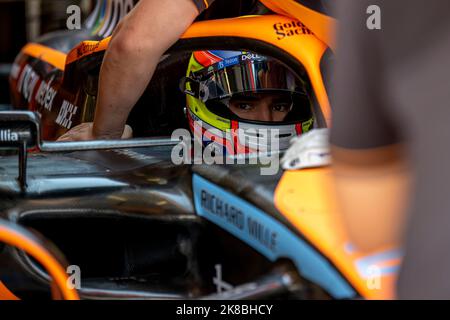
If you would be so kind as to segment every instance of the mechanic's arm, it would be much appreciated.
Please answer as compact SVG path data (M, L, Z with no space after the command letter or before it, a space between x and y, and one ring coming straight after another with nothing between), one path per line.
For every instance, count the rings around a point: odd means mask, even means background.
M341 215L353 242L361 251L372 251L386 247L402 245L403 229L406 223L406 213L411 180L409 168L399 144L370 150L354 150L341 148L335 146L331 148L333 160L333 168L336 191L339 202Z
M94 124L83 124L66 133L60 140L66 141L75 140L114 139L122 137L126 121L131 110L149 84L160 58L169 47L178 40L199 14L199 10L193 0L173 0L169 1L153 0L141 0L137 5L124 19L115 30L101 68L99 82L99 89Z

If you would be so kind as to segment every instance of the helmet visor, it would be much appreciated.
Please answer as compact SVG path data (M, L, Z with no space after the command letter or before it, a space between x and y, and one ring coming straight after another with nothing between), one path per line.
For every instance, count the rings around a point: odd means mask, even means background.
M292 93L296 92L303 94L307 94L306 86L305 82L298 78L294 73L278 62L272 59L250 60L243 60L246 56L244 55L238 58L241 59L241 63L227 67L221 62L205 70L192 74L198 85L198 89L192 92L197 91L197 97L205 103L210 100L228 98L234 95L249 92L280 91L284 91Z

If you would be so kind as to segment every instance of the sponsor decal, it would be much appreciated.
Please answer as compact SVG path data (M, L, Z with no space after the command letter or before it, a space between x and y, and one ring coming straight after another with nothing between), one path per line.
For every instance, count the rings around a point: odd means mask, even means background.
M245 243L250 246L271 261L275 261L281 258L286 258L291 260L301 272L303 277L319 285L326 290L335 298L353 298L357 295L350 285L327 259L308 243L282 223L260 209L226 190L195 174L193 178L194 204L198 215L219 226Z
M239 229L242 230L244 229L244 216L242 211L229 204L224 201L220 197L216 197L215 195L211 194L205 190L201 190L201 205L203 208L227 221L227 222L232 224Z
M52 110L53 102L55 97L57 93L57 91L51 86L54 78L52 78L48 83L44 81L42 81L40 85L35 98L36 102L47 110L50 111Z
M231 58L225 59L224 60L219 62L217 68L219 70L227 67L235 65L239 63L239 57L235 57Z
M35 87L40 78L30 65L27 64L23 69L17 84L17 89L18 91L24 98L28 103L31 101L32 96Z
M218 61L217 68L218 70L231 66L237 65L241 62L259 60L264 59L264 57L254 53L246 53L239 56L234 57L225 59L219 62ZM212 67L207 71L210 72L214 70L214 68Z
M72 126L72 120L73 116L77 113L78 109L78 107L65 100L63 102L57 118L55 122L61 126L69 130Z
M253 60L263 59L263 57L257 54L253 53L249 53L241 55L241 59L242 61Z
M0 129L0 141L3 142L15 142L19 141L19 137L18 133L14 132L9 129L4 130L3 128L1 131Z
M276 245L277 233L273 231L266 225L265 225L258 220L249 216L246 218L241 210L226 202L218 196L211 194L205 190L201 190L201 207L218 216L222 219L238 228L238 229L246 232L248 236L258 242L263 246L273 252L276 250Z
M281 40L287 37L295 36L300 35L311 35L312 33L304 24L299 21L291 21L293 22L283 23L277 23L273 25L276 35L277 33L278 38L276 39Z
M99 47L100 43L101 42L97 42L95 43L83 43L78 47L77 48L77 57L79 58L85 55L94 51Z

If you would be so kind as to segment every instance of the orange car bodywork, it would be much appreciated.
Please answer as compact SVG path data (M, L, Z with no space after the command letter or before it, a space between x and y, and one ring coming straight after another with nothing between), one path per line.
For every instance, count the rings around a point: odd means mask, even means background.
M334 264L364 298L369 299L395 299L395 284L397 277L397 272L401 259L401 252L396 248L381 248L375 252L368 254L362 254L353 247L340 218L333 187L331 168L316 168L304 170L286 172L281 179L276 189L274 201L280 212L312 243Z

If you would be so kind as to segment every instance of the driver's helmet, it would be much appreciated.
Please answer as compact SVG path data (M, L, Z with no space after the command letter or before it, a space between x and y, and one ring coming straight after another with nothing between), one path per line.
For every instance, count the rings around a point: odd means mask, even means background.
M252 52L236 51L197 51L192 54L186 76L180 83L180 88L187 96L187 103L186 114L191 129L196 140L202 143L203 147L213 147L216 153L227 155L235 155L245 153L282 151L287 149L292 138L312 129L314 123L309 85L306 80L297 76L288 68L276 60Z

